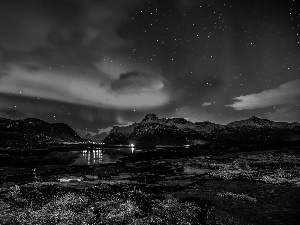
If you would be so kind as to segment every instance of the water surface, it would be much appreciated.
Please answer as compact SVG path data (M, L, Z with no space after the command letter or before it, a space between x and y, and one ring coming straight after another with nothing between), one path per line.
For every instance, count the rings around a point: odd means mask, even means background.
M89 150L84 150L79 153L78 156L73 163L70 164L73 165L92 165L99 164L112 163L116 163L122 157L119 155L112 155L103 153L103 149L99 149L101 148L97 149Z

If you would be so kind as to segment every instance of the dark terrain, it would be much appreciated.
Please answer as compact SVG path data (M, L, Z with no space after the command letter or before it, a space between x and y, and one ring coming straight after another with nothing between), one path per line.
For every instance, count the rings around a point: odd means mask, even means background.
M299 123L278 123L253 117L247 120L235 122L227 125L215 125L208 122L201 124L191 124L183 119L158 119L151 113L140 123L135 124L128 128L117 128L109 135L107 140L118 137L125 142L140 144L147 138L157 144L175 144L172 138L183 136L182 132L186 133L185 140L192 140L199 144L182 147L141 148L133 154L126 153L118 163L76 166L61 166L75 159L76 153L65 156L64 152L53 154L50 147L43 150L15 149L3 148L0 163L10 170L0 170L0 224L229 224L298 224L300 219L300 144L296 137L299 133ZM32 169L47 162L58 166L34 171ZM117 148L101 150L110 154L122 154ZM57 141L57 147L68 151L68 147ZM166 143L158 138L168 137ZM36 132L32 130L29 137Z
M299 140L300 136L300 123L274 122L269 120L256 117L252 117L248 119L234 122L224 125L217 124L206 121L193 123L182 118L163 118L159 119L155 114L147 114L145 118L139 123L135 123L126 127L121 127L115 126L108 136L103 141L107 144L123 144L127 145L133 143L138 146L174 145L182 145L187 144L192 145L197 144L201 144L209 142L226 142L230 141L245 142L257 141L259 142L270 143L274 142Z
M56 143L71 142L78 142L83 141L72 128L65 124L61 123L54 123L52 124L39 119L33 118L24 119L18 120L12 120L0 117L0 150L13 149L21 150L22 149L30 150L34 149L47 148L48 144Z
M37 179L30 171L20 177L16 174L12 174L5 177L0 190L1 194L1 212L0 219L3 224L145 224L291 224L297 224L300 218L300 162L299 147L292 146L283 150L275 150L213 155L199 155L189 149L165 150L161 152L149 152L127 155L121 162L113 164L86 166L70 166L42 171L37 171ZM63 177L72 179L81 178L80 182L58 182Z

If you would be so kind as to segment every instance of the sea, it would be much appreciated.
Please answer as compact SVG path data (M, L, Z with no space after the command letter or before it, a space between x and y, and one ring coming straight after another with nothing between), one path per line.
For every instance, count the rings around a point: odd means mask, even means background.
M142 152L143 150L134 147L106 148L97 148L90 149L85 149L69 151L63 150L59 151L33 151L29 152L23 151L18 151L2 152L0 155L0 186L4 181L8 181L12 180L16 182L21 181L27 177L32 177L33 171L34 169L37 174L41 174L46 171L49 170L64 168L68 166L85 165L92 166L94 165L116 163L129 154L133 154Z

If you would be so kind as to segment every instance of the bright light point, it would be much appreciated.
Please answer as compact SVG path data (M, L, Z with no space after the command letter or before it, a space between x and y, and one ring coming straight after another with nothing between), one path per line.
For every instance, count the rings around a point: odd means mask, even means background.
M134 147L134 144L130 144L130 147Z

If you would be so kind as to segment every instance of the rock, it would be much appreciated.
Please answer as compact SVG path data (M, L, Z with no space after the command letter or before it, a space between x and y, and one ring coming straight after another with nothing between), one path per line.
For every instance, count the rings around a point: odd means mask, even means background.
M83 177L80 177L71 176L67 177L64 177L57 179L61 182L81 182L83 179Z

